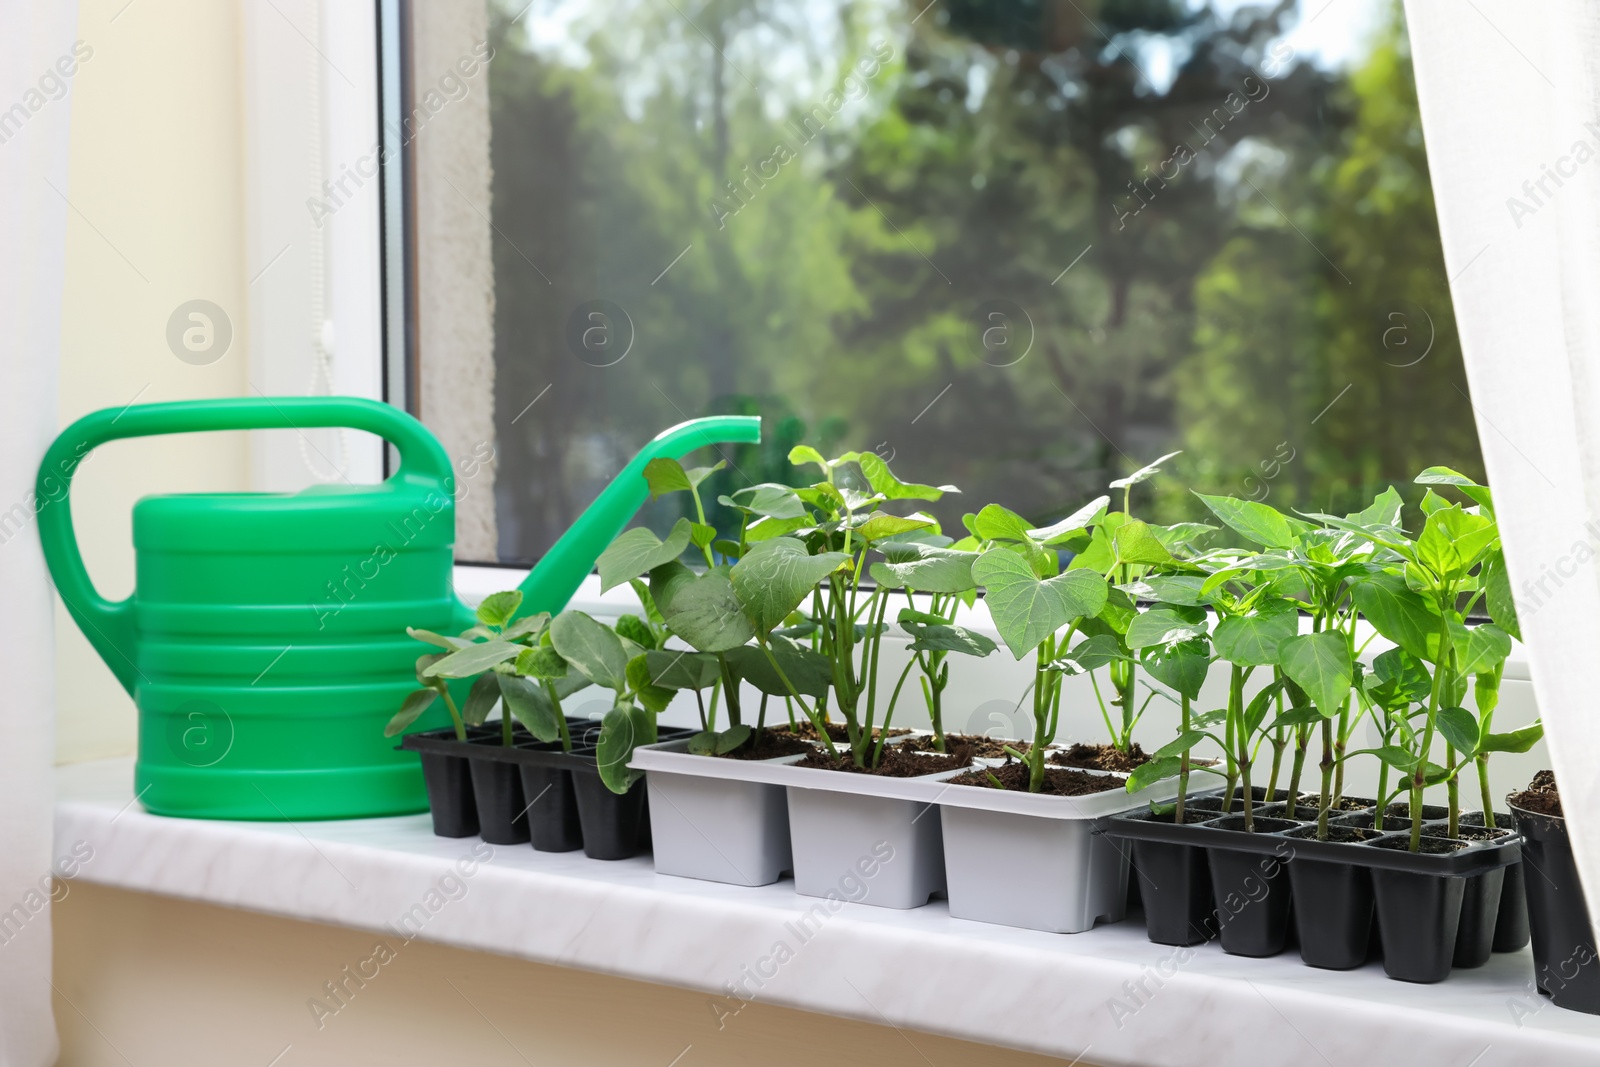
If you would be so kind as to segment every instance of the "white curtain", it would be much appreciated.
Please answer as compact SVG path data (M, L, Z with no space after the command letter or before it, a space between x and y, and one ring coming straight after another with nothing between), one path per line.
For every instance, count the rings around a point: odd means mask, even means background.
M54 1062L57 1052L51 997L50 873L52 868L54 721L52 595L38 543L33 488L38 462L57 429L57 375L65 235L70 94L55 64L73 55L76 0L7 0L0 4L0 531L0 677L5 678L7 712L0 752L0 1067L36 1067Z
M1424 132L1453 299L1484 458L1494 493L1537 697L1591 914L1600 917L1600 734L1595 667L1600 661L1600 6L1589 0L1406 0Z

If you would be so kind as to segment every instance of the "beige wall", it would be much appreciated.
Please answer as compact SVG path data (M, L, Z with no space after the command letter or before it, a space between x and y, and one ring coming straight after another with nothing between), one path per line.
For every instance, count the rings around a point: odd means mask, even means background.
M60 409L62 426L92 410L126 404L246 394L248 277L244 242L240 6L222 0L80 0L79 36L93 51L73 80L66 264L63 315ZM244 489L249 468L243 434L162 437L113 444L98 451L79 471L72 496L76 530L88 568L104 596L124 598L133 586L130 511L136 499L152 492ZM133 753L136 721L131 701L65 613L57 607L58 763ZM202 298L219 305L232 321L232 347L214 363L200 367L178 359L166 343L167 321L179 304Z
M417 942L403 945L370 983L353 991L337 1013L318 1020L306 1004L345 968L371 957L376 936L73 882L66 899L56 906L56 1003L65 1067L126 1067L126 1063L205 1067L226 1063L308 1065L566 1064L668 1067L795 1067L818 1064L867 1067L926 1067L927 1063L1027 1067L1063 1061L754 1003L720 1029L703 994Z

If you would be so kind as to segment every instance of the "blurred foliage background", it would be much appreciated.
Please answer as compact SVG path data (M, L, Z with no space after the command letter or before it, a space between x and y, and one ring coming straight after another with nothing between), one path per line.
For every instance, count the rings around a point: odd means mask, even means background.
M767 420L764 444L727 449L716 492L762 481L812 480L784 460L791 444L878 451L903 479L960 485L935 511L958 532L960 514L995 500L1042 524L1073 510L1111 480L1170 450L1184 450L1135 507L1162 522L1200 516L1190 488L1312 510L1350 510L1435 462L1483 475L1442 260L1402 13L1397 0L1338 0L1369 9L1360 38L1343 62L1324 61L1306 45L1328 0L905 0L543 0L494 6L490 73L496 297L497 508L502 562L536 559L643 442L668 425L706 413L753 412ZM645 512L663 530L677 514L663 501Z

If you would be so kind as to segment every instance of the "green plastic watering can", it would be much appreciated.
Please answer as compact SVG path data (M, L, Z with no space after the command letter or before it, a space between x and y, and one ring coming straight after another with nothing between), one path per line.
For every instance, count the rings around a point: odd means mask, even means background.
M102 410L76 421L56 439L42 462L37 483L40 532L45 558L67 609L140 709L135 789L142 805L156 814L208 818L279 820L378 816L427 810L423 781L415 754L397 751L382 729L415 684L414 661L429 648L405 635L407 625L453 633L472 625L473 614L452 589L455 478L450 459L438 440L416 419L384 403L345 396L188 401ZM400 469L379 485L319 485L297 493L207 493L145 497L133 509L137 589L126 601L110 602L95 592L73 534L69 492L73 472L90 450L111 440L180 432L347 427L378 434L399 450ZM603 550L646 501L645 464L715 443L759 441L759 418L724 416L687 421L656 436L613 480L524 580L522 613L562 610ZM437 716L419 722L418 729L447 725Z

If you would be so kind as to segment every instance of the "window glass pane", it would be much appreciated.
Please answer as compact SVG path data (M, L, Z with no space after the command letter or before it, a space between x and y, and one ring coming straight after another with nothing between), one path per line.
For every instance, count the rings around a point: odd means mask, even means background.
M1042 524L1073 510L1115 478L1168 451L1183 451L1137 506L1162 521L1201 517L1190 488L1311 510L1349 511L1434 462L1483 473L1450 305L1400 4L1386 0L1255 4L1226 0L674 0L509 0L489 7L493 249L497 539L501 560L536 559L649 436L688 417L736 411L764 416L764 445L729 447L717 492L760 481L810 480L784 460L790 445L879 451L905 480L957 483L965 492L934 506L948 531L984 502L997 501ZM646 515L664 530L684 504L674 497Z

